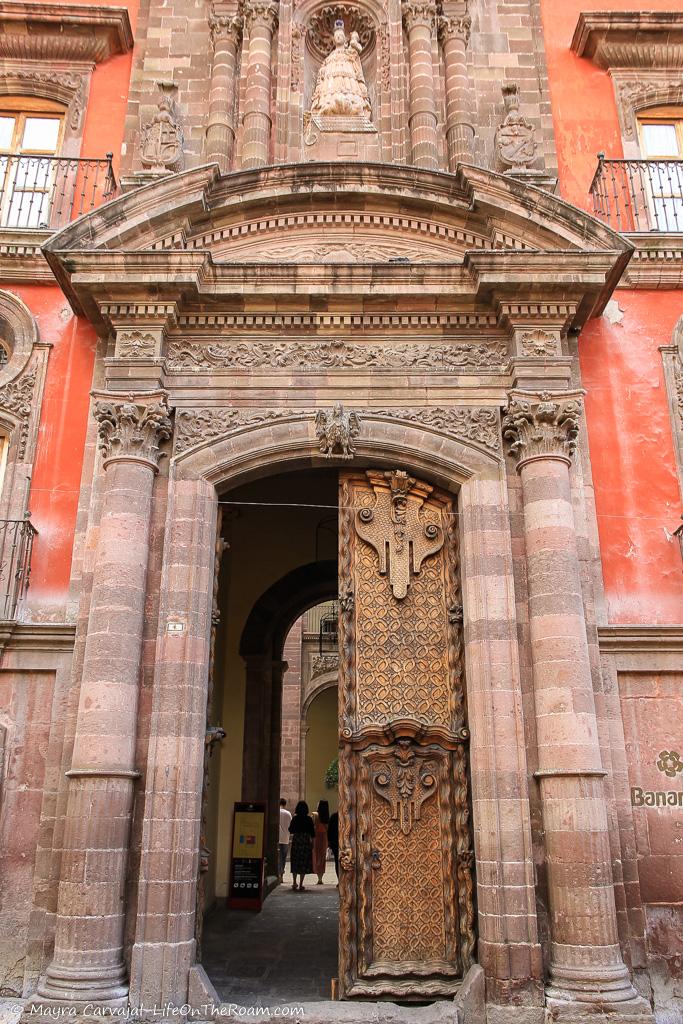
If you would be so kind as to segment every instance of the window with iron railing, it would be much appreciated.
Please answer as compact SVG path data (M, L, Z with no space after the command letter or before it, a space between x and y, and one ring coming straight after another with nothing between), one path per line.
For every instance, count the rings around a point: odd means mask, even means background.
M638 117L638 134L643 160L606 160L604 154L598 154L598 166L590 189L595 214L618 230L626 232L683 232L683 109L674 107L661 107L642 112Z
M99 160L60 156L60 148L63 140L65 110L62 105L42 99L3 97L0 101L0 227L26 229L55 229L65 226L70 220L112 198L116 191L111 154Z

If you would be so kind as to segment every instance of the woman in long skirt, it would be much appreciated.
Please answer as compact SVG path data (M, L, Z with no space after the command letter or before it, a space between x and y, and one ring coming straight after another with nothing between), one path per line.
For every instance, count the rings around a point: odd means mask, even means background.
M313 872L312 851L315 832L313 821L309 814L309 808L305 801L300 801L295 808L295 812L289 827L289 831L292 836L290 859L293 880L292 891L304 891L304 878L306 874ZM297 886L297 876L300 878Z
M314 822L315 834L313 848L313 870L318 876L318 884L323 885L323 876L325 871L328 843L327 831L330 817L328 800L320 800L318 806Z

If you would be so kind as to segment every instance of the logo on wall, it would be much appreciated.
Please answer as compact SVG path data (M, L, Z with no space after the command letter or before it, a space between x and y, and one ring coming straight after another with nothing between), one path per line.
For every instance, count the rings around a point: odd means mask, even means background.
M683 772L683 760L678 752L673 750L670 751L664 750L660 752L656 765L659 771L670 778L675 778L679 773Z
M664 791L655 791L645 790L637 786L631 786L631 803L633 807L683 807L683 789ZM683 772L683 759L677 750L661 750L655 762L657 770L668 778L675 779Z

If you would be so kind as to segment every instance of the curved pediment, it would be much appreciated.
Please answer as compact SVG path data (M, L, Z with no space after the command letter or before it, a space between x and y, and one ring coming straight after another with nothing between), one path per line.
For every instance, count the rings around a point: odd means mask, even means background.
M122 196L78 220L52 238L45 250L208 251L215 262L383 262L402 258L417 262L451 262L461 260L468 251L628 250L628 244L598 220L546 192L480 168L462 166L456 175L385 164L330 163L278 166L220 176L215 164L163 179Z
M215 164L168 176L94 210L52 237L43 251L74 308L96 320L101 303L144 298L153 283L160 298L206 307L206 302L242 302L252 293L260 301L328 292L344 303L360 296L403 295L408 302L430 293L437 304L458 295L463 305L490 305L492 294L541 298L534 282L544 281L546 296L572 300L580 310L576 325L604 305L630 257L631 245L596 219L547 192L481 168L461 166L455 175L403 166L338 162L276 166L221 175Z

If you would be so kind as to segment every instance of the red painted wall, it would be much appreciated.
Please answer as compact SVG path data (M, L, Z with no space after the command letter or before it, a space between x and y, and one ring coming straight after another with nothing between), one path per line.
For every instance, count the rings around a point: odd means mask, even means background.
M50 618L61 618L68 589L96 340L92 326L74 316L59 288L50 286L5 284L0 279L0 286L20 296L37 319L41 340L51 344L29 506L34 524L39 532L34 548L30 594L32 611ZM113 57L95 68L92 78L80 156L91 158L103 157L109 151L114 152L114 168L118 174L133 53ZM138 10L138 0L126 4L134 34ZM90 0L75 0L86 4Z
M683 621L683 573L677 545L669 536L680 520L681 508L670 419L659 347L671 344L673 327L683 312L683 292L616 291L615 296L624 316L614 325L605 317L592 321L583 332L579 344L582 378L587 391L586 414L596 499L603 570L610 621L617 623L674 623ZM590 210L589 189L600 150L609 158L623 157L613 85L608 74L570 52L571 39L581 10L641 10L634 0L562 0L541 0L562 198ZM647 10L675 10L677 5L670 0L648 0Z

